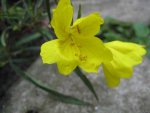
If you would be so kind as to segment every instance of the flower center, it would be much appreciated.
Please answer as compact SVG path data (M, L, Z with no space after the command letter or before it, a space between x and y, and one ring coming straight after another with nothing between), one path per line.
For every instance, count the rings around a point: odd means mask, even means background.
M81 50L82 46L78 41L76 37L75 38L74 34L70 33L69 35L70 43L70 48L73 48L75 50L74 55L74 56L78 58L78 60L82 61L86 61L87 60L87 56L81 53ZM78 32L80 33L80 29ZM78 29L78 28L77 27L77 29Z

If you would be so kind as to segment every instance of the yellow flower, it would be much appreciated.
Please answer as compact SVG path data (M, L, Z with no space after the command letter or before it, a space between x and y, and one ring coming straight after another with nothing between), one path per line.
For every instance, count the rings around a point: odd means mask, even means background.
M111 51L113 55L113 59L112 61L108 63L104 62L103 64L103 68L107 83L109 87L114 87L118 85L119 85L121 77L122 78L130 78L132 75L133 71L132 67L136 65L141 63L142 61L142 57L146 52L143 46L137 44L124 42L118 41L114 41L112 42L106 43L105 46Z
M94 36L98 33L100 26L104 22L100 15L97 12L89 15L85 17L78 19L71 25L73 14L73 8L71 5L70 0L60 0L58 6L54 9L53 13L53 17L51 23L51 24L58 39L53 40L45 43L41 46L41 52L40 54L44 63L52 64L53 63L57 63L58 69L61 74L67 75L69 74L78 66L87 72L97 72L99 67L102 62L106 62L111 60L112 59L112 55L110 51L105 47L101 40Z

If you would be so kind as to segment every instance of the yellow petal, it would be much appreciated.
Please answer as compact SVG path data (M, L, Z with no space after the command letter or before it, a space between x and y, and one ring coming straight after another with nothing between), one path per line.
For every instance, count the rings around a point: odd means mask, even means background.
M70 60L66 60L62 59L64 60L59 61L57 64L59 72L64 75L68 75L76 68L77 64L78 63L74 60L70 61L72 60L68 61Z
M78 60L78 56L80 52L74 41L70 38L69 38L65 40L59 40L59 46L60 52L63 58L64 59L73 61L71 60Z
M105 61L106 62L111 60L112 59L112 55L110 51L104 46L101 40L96 37L91 37L93 38L88 38L85 40L84 41L82 37L80 40L78 40L80 52L80 57L79 55L80 60L80 64L79 65L84 71L89 72L98 72L98 69L101 63L101 62Z
M143 46L133 43L128 42L114 41L112 42L110 42L105 44L108 48L112 48L118 51L119 51L119 52L124 54L132 60L133 65L136 65L141 63L142 61L142 56L146 54L146 51Z
M93 13L85 17L79 19L75 21L72 27L73 33L73 34L77 36L80 35L81 35L87 38L88 37L89 37L96 35L99 31L100 29L100 25L104 23L104 21L100 15L100 14L96 12L97 13Z
M55 33L58 39L59 38L64 38L68 37L68 33L70 28L70 25L72 20L73 12L73 8L70 3L70 0L60 0L59 4L58 4L57 8L55 8L54 12L53 10L53 15L52 19L51 24L54 29Z
M142 57L146 52L143 47L137 44L131 43L127 43L118 41L114 41L112 42L106 43L105 46L112 52L113 56L113 60L110 62L105 62L103 63L104 75L105 73L107 83L109 87L114 87L118 85L119 85L121 77L122 78L130 78L132 76L133 72L133 66L134 66L142 62ZM139 51L139 55L138 53Z
M110 66L111 68L109 69L115 70L112 72L115 72L116 76L120 77L127 78L131 77L132 73L132 67L135 65L133 60L125 54L119 52L114 49L110 48L108 49L112 52L113 56L113 60L110 62L105 63L107 62L103 63L108 65L107 66L108 68L110 63L111 64Z
M111 65L111 63L109 64L109 66L108 65L105 65L103 64L103 70L104 70L105 78L106 78L107 85L111 88L115 87L115 86L118 86L120 84L120 77L119 77L115 75L115 72L113 72L111 69L112 66L110 66ZM110 67L109 66L110 66Z
M76 67L78 64L78 59L79 61L78 57L79 51L75 44L71 38L69 38L65 40L59 40L59 48L61 56L61 58L57 63L58 69L61 74L66 75L70 74Z
M111 49L110 49L113 54L113 60L111 62L103 63L104 75L105 73L107 83L109 87L114 87L120 84L119 83L119 82L121 78L130 78L132 76L133 70L132 71L133 65L132 60L125 55L124 55L121 53L115 50Z
M51 64L56 62L57 62L57 61L59 58L58 59L59 55L59 47L58 49L59 45L57 38L56 40L49 41L45 43L41 46L41 50L40 54L42 58L44 64L45 63Z

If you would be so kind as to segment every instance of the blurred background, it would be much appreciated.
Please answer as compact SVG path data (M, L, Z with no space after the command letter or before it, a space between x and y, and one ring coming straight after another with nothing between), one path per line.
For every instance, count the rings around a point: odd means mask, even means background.
M39 62L40 58L38 60L41 44L56 37L55 36L52 30L49 26L49 21L51 18L51 11L53 7L55 7L58 1L56 0L1 0L0 3L0 112L5 113L10 113L8 111L12 111L11 113L39 113L35 106L32 110L27 110L27 112L20 112L16 110L18 109L14 107L7 107L6 101L9 100L10 96L8 92L13 87L17 85L22 80L11 67L10 63L16 64L20 69L24 71L29 70L34 70L37 72L33 72L34 75L36 73L43 74L38 72L39 64L33 62ZM150 54L150 0L71 0L74 7L74 20L77 18L79 5L81 5L81 15L85 16L95 11L100 13L105 19L105 23L102 26L99 33L96 36L103 40L105 42L116 40L118 40L130 42L134 42L139 44L144 45L147 50L146 60L145 62L149 62ZM149 101L146 106L150 105L150 98ZM145 67L149 67L147 65L150 65L149 63L147 63ZM150 93L150 88L146 92ZM148 111L148 107L143 109ZM47 69L42 71L49 71L47 67ZM51 70L56 71L57 70L52 68ZM123 110L119 113L125 113ZM54 73L58 75L58 73L54 71ZM32 63L33 65L35 66L30 67ZM5 108L10 109L7 111ZM63 112L66 113L72 113L70 112ZM97 113L101 113L99 110ZM147 111L142 113L148 113ZM2 110L5 109L5 111ZM81 112L84 113L84 111ZM46 112L41 113L46 113Z

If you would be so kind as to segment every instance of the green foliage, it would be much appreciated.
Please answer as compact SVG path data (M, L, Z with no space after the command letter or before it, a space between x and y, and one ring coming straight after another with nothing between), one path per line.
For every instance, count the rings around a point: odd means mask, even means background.
M11 60L20 61L21 64L22 59L32 59L33 55L32 54L27 57L26 54L30 54L28 53L32 51L37 52L39 52L39 47L43 41L50 39L46 37L51 37L53 36L49 33L50 29L49 29L47 24L46 27L43 23L43 22L47 16L46 15L47 13L44 7L44 4L46 4L45 0L32 0L34 1L28 0L18 0L18 2L15 2L10 4L11 1L3 0L1 0L1 6L0 6L2 10L0 12L0 27L1 25L0 29L0 67L6 66L5 65L10 62L9 61L11 58ZM35 43L40 42L37 44ZM40 30L41 28L42 30L42 31ZM38 44L38 48L37 46Z
M135 34L136 36L141 38L148 37L149 33L150 35L150 31L149 27L142 23L136 23L134 24L133 25L133 29L135 32Z
M18 46L28 43L41 37L41 34L37 32L35 32L35 33L23 36L21 39L16 42L14 46L18 47Z

